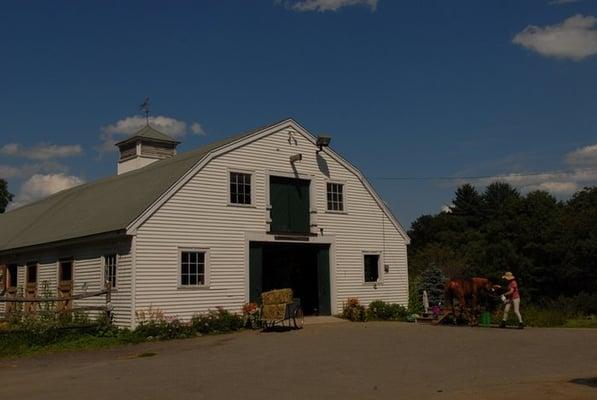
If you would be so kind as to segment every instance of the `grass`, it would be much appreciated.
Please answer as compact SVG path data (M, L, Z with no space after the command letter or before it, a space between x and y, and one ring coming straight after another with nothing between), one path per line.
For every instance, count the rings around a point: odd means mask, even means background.
M567 321L564 325L565 328L597 328L597 318L588 319L584 318L585 319L571 319Z
M15 344L8 346L3 346L0 349L0 359L7 358L11 358L24 357L43 354L54 353L69 351L78 351L93 350L125 344L130 344L131 342L118 337L101 337L83 334L85 335L74 335L66 337L57 342L46 345L29 346L23 343Z

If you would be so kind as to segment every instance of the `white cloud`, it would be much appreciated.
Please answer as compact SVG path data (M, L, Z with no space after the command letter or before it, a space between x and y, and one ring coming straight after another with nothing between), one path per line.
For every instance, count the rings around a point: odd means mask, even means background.
M452 210L453 204L451 205L443 205L441 208L441 212L446 213L451 213L454 211Z
M597 166L597 143L596 145L592 145L581 148L567 154L566 159L566 163L573 165Z
M139 116L129 116L114 123L101 128L102 132L100 136L102 143L99 149L101 152L115 151L115 143L124 138L132 135L138 131L146 125L146 121L145 117ZM149 118L150 125L157 130L174 138L180 138L186 135L189 131L195 134L202 135L206 135L200 123L194 122L189 125L187 122L166 116L154 116Z
M560 197L572 194L583 187L597 185L597 144L583 147L568 153L563 156L563 163L567 169L534 173L536 172L518 172L479 178L457 179L457 184L472 183L480 187L486 186L493 182L499 181L509 183L517 188L524 193L536 190L544 190Z
M45 161L45 162L33 164L25 164L17 166L11 165L0 165L0 178L8 179L11 178L26 178L38 173L64 173L68 171L68 167L62 164L57 162Z
M198 135L204 135L206 134L201 124L197 122L194 122L191 126L191 132Z
M550 192L554 194L571 194L577 191L580 187L574 182L552 182L548 181L535 185L527 186L526 188L528 191L539 190Z
M59 145L40 143L32 147L27 148L17 143L10 143L0 147L0 154L9 156L22 157L37 160L48 160L54 158L62 158L76 156L83 154L83 148L79 145Z
M527 26L524 30L516 35L513 39L513 43L518 44L532 51L548 57L562 58L566 58L578 61L591 56L597 54L597 29L594 29L597 24L597 18L591 16L575 15L558 24L550 25L543 27L531 25Z
M182 136L186 133L187 126L186 122L165 116L157 116L149 118L149 124L157 130L175 138ZM102 128L102 131L111 134L131 135L135 133L146 125L146 121L145 117L137 116L131 116L120 120L112 124Z
M336 11L343 7L359 5L363 5L369 7L373 11L377 9L378 0L300 0L295 2L288 1L284 2L287 8L300 12L313 11L317 12ZM279 4L281 1L277 1Z
M14 202L10 204L10 208L16 208L31 202L48 196L55 193L84 183L84 180L78 177L61 173L59 174L36 174L32 176L24 182L15 198Z
M476 181L477 184L485 186L496 181L500 181L509 183L525 192L536 190L544 190L552 193L562 195L574 193L579 188L583 186L597 184L597 171L592 169L577 169L572 171L552 172L548 172L535 174L515 173L480 179ZM463 179L462 183L466 183Z

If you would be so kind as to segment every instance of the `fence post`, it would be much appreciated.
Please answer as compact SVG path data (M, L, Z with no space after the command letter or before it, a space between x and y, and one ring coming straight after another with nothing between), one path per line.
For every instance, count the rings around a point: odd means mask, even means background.
M106 313L107 319L111 324L113 321L113 313L112 315L113 308L111 296L112 285L110 280L106 280L105 282L106 298Z

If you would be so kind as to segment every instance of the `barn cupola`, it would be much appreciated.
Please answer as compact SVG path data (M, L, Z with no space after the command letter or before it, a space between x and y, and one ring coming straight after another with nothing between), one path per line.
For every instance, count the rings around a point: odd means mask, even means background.
M161 159L169 158L176 155L176 148L179 142L169 136L158 131L149 125L146 125L132 136L115 144L119 149L120 155L118 163L118 175L141 168Z

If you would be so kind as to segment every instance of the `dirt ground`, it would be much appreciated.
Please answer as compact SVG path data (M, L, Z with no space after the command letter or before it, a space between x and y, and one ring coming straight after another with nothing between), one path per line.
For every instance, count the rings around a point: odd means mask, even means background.
M14 360L0 361L0 393L2 398L41 399L231 399L235 398L254 399L470 399L597 399L597 388L568 382L572 379L597 377L597 330L544 329L506 330L462 327L438 327L386 322L374 323L337 323L308 325L303 330L280 333L247 332L185 340L128 346L96 351L57 354Z

